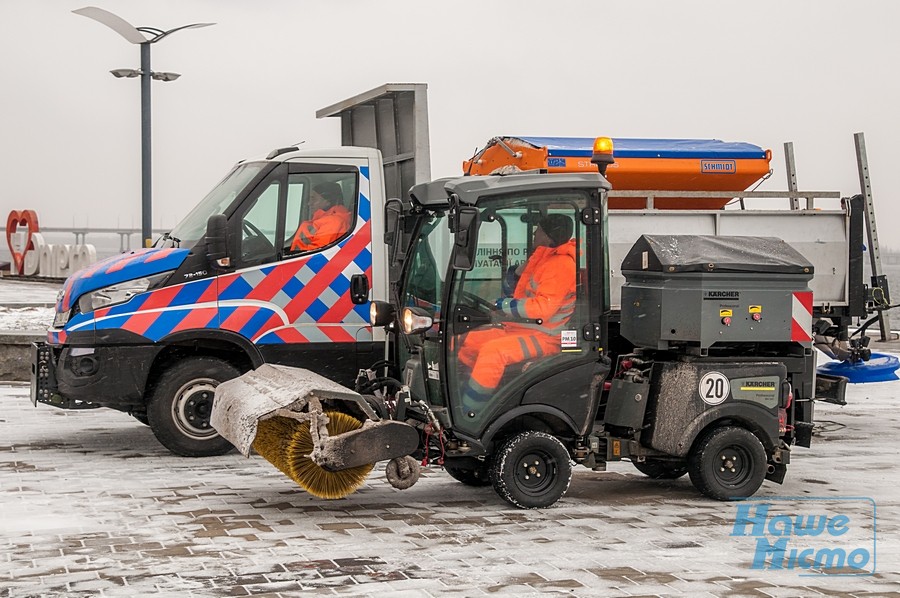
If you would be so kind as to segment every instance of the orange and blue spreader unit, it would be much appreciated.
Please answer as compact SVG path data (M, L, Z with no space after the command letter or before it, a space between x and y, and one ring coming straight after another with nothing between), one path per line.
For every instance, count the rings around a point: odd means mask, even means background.
M662 139L612 138L614 163L609 164L605 174L615 190L630 190L726 192L720 197L710 197L707 193L697 197L667 197L655 194L654 208L662 209L720 209L735 196L727 194L744 191L770 172L771 151L746 142L728 142L712 139ZM591 162L595 138L577 137L533 137L505 136L494 138L470 160L463 162L463 171L468 174L489 174L501 169L513 167L523 171L540 170L550 173L597 172L597 165ZM646 203L642 197L610 197L609 204L610 209L642 209Z

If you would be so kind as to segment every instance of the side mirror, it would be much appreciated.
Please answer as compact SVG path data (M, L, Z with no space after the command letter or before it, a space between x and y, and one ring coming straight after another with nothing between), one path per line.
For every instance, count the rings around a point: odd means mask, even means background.
M227 217L221 213L210 217L207 223L206 241L207 245L207 258L210 264L220 268L226 268L230 266L230 259L227 248Z
M399 231L398 230L399 223L402 212L402 202L397 199L388 199L385 204L384 211L384 243L389 247L393 248L394 241Z
M474 266L477 247L477 240L480 221L478 208L468 206L460 206L457 210L457 224L455 234L455 245L453 269L471 271Z

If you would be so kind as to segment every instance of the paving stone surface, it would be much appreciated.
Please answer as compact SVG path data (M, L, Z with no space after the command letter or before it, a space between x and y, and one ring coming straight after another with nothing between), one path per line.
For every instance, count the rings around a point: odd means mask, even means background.
M877 541L867 567L873 575L804 575L808 570L751 569L757 538L732 535L738 505L701 498L687 478L663 483L645 478L628 463L613 464L606 473L578 468L567 496L551 509L524 512L508 506L489 488L470 488L455 481L439 468L426 469L419 483L405 492L390 488L379 466L357 493L337 501L319 500L305 493L261 458L233 454L206 460L173 457L155 441L149 429L127 415L107 410L68 412L45 406L32 408L25 384L0 383L0 597L63 596L461 596L883 596L900 594L900 471L896 465L900 414L894 395L900 384L893 382L851 387L850 406L820 405L814 448L796 450L784 486L766 482L756 498L801 497L788 506L804 517L835 505L838 497L870 497L877 506ZM870 502L855 498L842 507L855 541L874 530ZM842 538L827 537L817 546L838 547Z

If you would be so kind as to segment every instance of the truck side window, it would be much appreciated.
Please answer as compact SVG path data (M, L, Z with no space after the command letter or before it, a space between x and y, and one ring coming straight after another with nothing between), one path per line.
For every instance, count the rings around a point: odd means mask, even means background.
M342 173L314 173L290 174L288 178L287 203L285 213L284 237L281 241L282 252L287 255L319 250L340 241L352 230L356 212L357 178L355 171Z
M280 181L273 181L263 190L243 216L241 223L241 246L240 250L241 266L251 266L276 261L275 240L278 204L280 185Z

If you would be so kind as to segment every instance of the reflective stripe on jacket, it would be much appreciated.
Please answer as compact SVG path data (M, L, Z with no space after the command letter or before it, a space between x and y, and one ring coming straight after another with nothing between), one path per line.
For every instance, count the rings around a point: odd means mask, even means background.
M513 294L513 298L504 299L499 304L500 310L511 317L534 320L542 320L541 330L552 332L562 329L574 312L576 294L575 241L572 240L555 248L549 247L537 247L527 262Z

